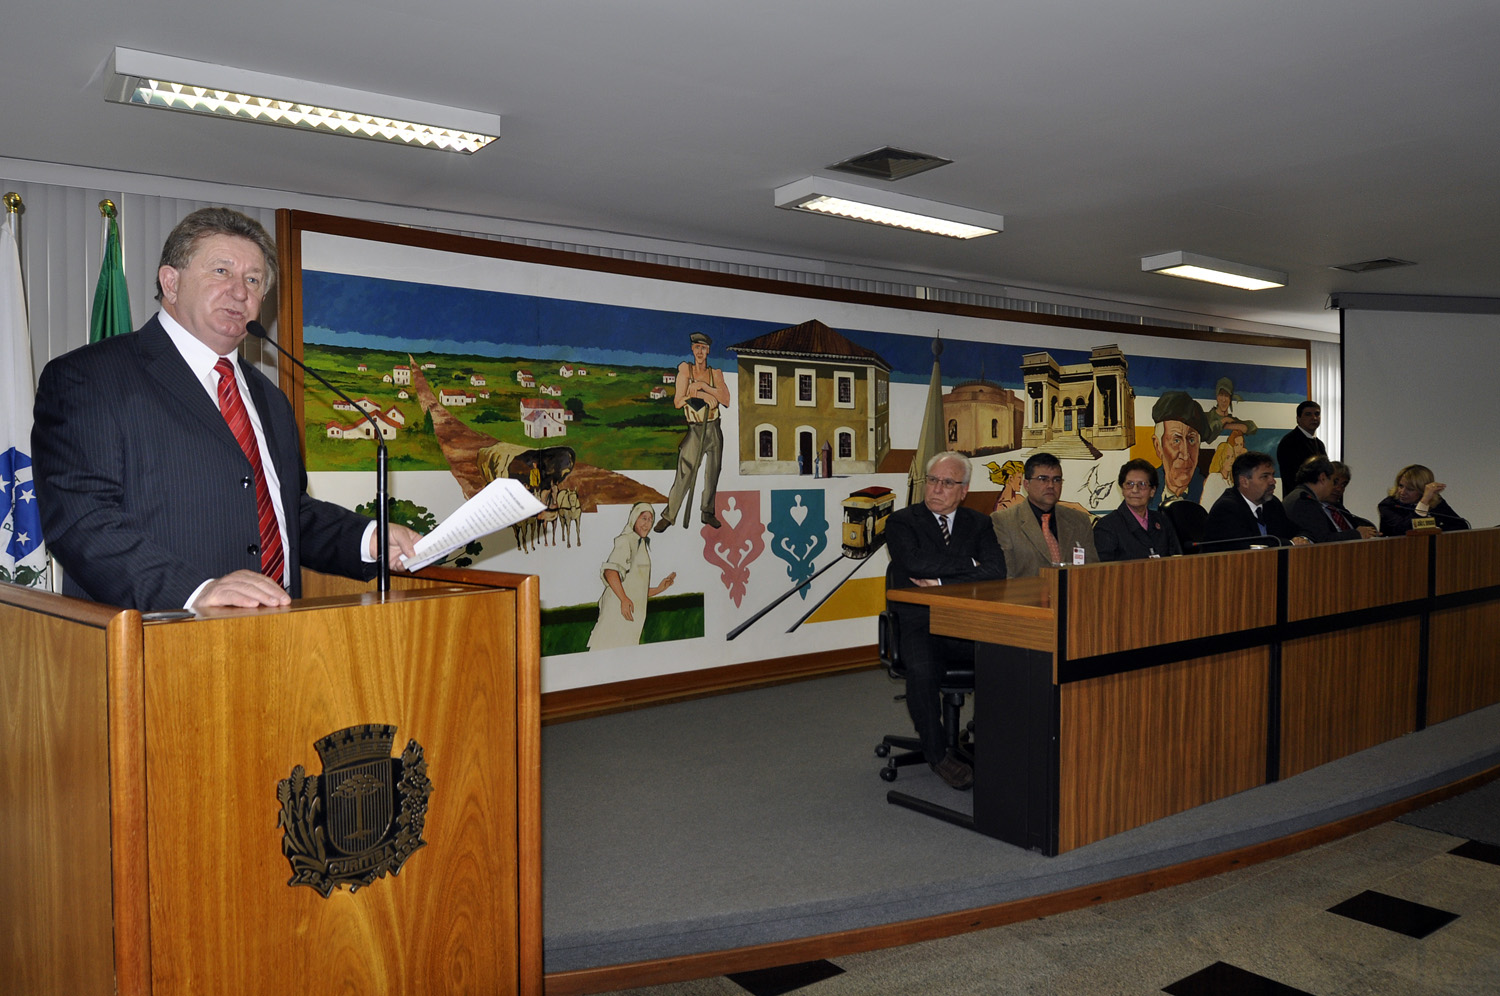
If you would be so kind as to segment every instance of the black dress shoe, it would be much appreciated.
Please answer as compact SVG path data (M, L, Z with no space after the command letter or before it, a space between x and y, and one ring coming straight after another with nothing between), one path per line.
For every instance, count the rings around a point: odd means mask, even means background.
M700 520L705 524L716 529L721 528L721 522L713 512L704 512Z
M940 763L930 766L950 787L960 790L967 790L972 788L973 782L973 771L971 766L962 760L950 750Z
M657 533L664 533L672 524L672 520L664 516L657 521L654 527L653 531Z

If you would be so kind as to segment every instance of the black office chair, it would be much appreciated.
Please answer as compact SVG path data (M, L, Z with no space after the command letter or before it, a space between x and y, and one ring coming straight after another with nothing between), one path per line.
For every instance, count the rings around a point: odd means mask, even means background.
M961 712L966 696L974 692L974 670L970 668L948 670L940 686L943 703L943 724L948 746L972 763L968 743L971 731L962 725ZM876 757L886 758L886 763L879 773L883 780L890 782L896 780L899 767L926 763L919 739L915 736L887 735L875 749ZM888 609L878 615L878 649L880 660L892 678L904 681L907 673L900 659L898 621L895 613ZM905 698L904 693L895 697L899 701ZM900 752L892 755L892 748Z
M1200 504L1186 499L1179 499L1161 507L1160 511L1176 532L1184 553L1189 554L1197 552L1196 544L1202 541L1205 533L1208 513Z

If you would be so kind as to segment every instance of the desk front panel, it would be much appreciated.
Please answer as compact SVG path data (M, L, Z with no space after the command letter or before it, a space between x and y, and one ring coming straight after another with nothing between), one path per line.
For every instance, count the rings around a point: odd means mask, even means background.
M1076 659L1223 635L1276 624L1277 557L1273 551L1259 551L1250 554L1226 553L1113 563L1067 569L1067 657Z
M1060 728L1058 852L1061 852L1264 783L1266 779L1270 651L1264 646L1064 684L1060 690Z
M1415 601L1426 596L1428 588L1429 544L1427 537L1405 537L1370 541L1346 541L1289 549L1285 555L1288 559L1286 600L1288 621L1298 621Z
M1427 723L1437 723L1500 701L1500 602L1486 602L1433 612L1430 623L1428 681Z
M1408 617L1288 641L1282 644L1280 777L1284 778L1414 731L1417 727L1417 695L1421 629L1420 618Z

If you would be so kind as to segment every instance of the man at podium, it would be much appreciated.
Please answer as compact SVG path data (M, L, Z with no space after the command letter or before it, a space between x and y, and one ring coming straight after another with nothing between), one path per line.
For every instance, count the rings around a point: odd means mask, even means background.
M274 242L259 222L227 208L204 208L179 221L164 245L158 271L159 312L137 331L80 348L46 364L37 389L33 432L34 478L48 547L65 570L65 594L138 610L285 605L300 592L300 567L364 579L375 575L375 523L342 507L309 497L298 441L300 433L288 400L266 377L235 354L274 279L277 259ZM418 534L394 523L389 530L392 563L411 553Z

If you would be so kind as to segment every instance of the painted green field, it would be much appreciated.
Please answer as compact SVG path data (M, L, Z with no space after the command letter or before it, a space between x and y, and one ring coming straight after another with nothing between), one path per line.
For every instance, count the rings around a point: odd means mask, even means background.
M675 468L675 452L682 433L682 416L671 406L672 386L661 383L663 375L674 371L652 368L614 366L588 369L587 375L563 377L556 361L538 362L522 359L446 354L415 356L417 363L437 363L435 368L422 371L432 389L459 388L477 397L474 404L449 406L450 413L478 431L502 441L526 445L566 445L573 448L580 462L617 470ZM406 353L308 345L303 360L354 399L368 398L385 411L395 406L407 421L388 447L393 470L447 470L447 464L413 391L407 399L397 397L403 387L382 380L396 365L408 363ZM348 471L374 467L375 449L368 443L326 438L328 421L351 424L358 420L356 413L333 410L334 399L313 381L304 392L305 433L309 470ZM544 384L563 392L554 398L575 414L564 435L543 441L527 438L520 417L520 400L547 397L538 390ZM522 387L515 378L519 369L533 373L536 387ZM648 395L654 387L664 388L666 397L653 400ZM470 383L475 375L485 380L482 386ZM486 390L490 398L478 398Z
M704 595L700 592L650 598L641 638L643 644L702 637L704 633ZM598 618L598 607L596 603L541 610L541 652L544 657L586 651L589 637Z

